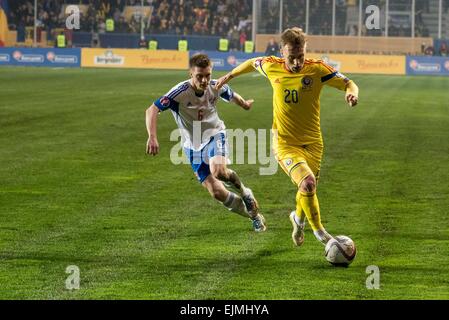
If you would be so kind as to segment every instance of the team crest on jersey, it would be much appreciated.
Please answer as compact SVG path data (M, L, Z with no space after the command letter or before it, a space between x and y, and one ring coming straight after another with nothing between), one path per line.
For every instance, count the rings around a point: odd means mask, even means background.
M304 90L311 89L313 82L313 81L312 77L308 76L304 76L306 77L303 77L301 81L302 85L302 89Z
M161 98L160 101L163 106L168 107L170 106L170 99L167 97L165 96Z

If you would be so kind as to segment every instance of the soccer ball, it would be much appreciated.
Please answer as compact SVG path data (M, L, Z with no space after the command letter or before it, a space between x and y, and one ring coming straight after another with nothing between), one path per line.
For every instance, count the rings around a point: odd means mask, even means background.
M325 256L327 261L336 266L348 266L352 262L356 255L356 248L355 244L352 239L344 235L340 235L335 237L327 242L325 249Z

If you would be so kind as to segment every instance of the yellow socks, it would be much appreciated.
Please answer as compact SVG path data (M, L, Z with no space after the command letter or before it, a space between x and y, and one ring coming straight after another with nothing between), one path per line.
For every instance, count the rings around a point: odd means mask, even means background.
M296 212L299 213L303 210L306 216L313 231L324 229L321 223L320 214L319 204L318 199L315 192L306 192L298 191L296 197L296 201L297 205Z
M317 240L325 244L333 237L328 233L326 231L321 223L319 204L316 192L303 192L298 190L296 197L297 206L296 213L301 212L301 214L305 214L307 218L315 236Z

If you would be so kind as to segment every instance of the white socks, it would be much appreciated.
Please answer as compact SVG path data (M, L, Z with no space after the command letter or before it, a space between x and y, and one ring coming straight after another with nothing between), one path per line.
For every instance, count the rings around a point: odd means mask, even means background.
M296 224L300 226L300 228L304 229L305 225L305 221L306 217L305 214L302 214L301 217L298 217L296 213L294 215L294 220Z
M236 194L230 191L226 199L223 203L223 205L231 211L236 213L247 218L250 217L246 209L246 207L241 197Z
M329 240L333 238L332 237L326 230L322 229L321 230L317 230L313 232L318 241L319 241L325 245L326 245Z

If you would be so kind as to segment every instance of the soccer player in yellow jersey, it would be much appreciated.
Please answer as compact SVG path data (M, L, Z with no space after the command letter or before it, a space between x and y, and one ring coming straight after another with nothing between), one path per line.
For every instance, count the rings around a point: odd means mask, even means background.
M296 210L291 212L290 217L293 227L292 240L298 247L304 242L304 234L305 216L307 218L315 236L321 243L326 244L332 237L325 229L321 223L319 203L316 193L316 187L319 176L320 166L323 150L323 143L320 125L320 93L325 84L346 92L345 97L347 103L351 106L355 106L358 101L358 88L356 84L337 71L320 60L305 59L306 49L306 36L300 28L285 29L281 36L281 53L283 58L272 57L261 57L248 60L218 80L216 88L220 87L239 75L256 70L269 80L273 89L273 130L274 134L273 147L276 158L282 168L289 176L298 189L296 197Z

